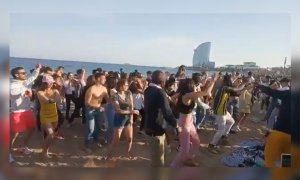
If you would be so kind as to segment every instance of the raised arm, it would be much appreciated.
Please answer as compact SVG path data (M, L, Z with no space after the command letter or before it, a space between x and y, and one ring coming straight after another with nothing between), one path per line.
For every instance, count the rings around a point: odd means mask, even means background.
M264 93L275 98L282 99L283 99L292 93L289 92L291 91L281 91L273 89L270 87L269 87L262 85L258 85L257 87Z
M215 82L216 79L214 78L207 89L205 91L201 91L188 93L185 95L184 94L184 98L187 98L187 100L192 100L196 101L199 97L207 96L211 96L211 92L214 86Z
M28 79L24 81L24 85L27 87L33 83L38 76L40 71L40 68L39 67L35 69L31 75L30 75Z

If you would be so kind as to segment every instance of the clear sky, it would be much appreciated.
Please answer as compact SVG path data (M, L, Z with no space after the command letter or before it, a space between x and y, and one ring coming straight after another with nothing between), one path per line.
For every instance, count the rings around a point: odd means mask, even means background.
M273 14L263 14L264 9L271 1L244 2L242 3L235 1L235 7L230 2L214 1L206 2L202 1L187 1L183 4L169 1L142 4L138 1L132 0L118 3L114 1L106 2L89 1L89 3L74 3L70 6L71 1L62 1L54 3L49 1L43 2L29 0L25 2L19 1L12 1L11 30L10 40L11 56L20 56L40 58L45 58L122 63L162 66L177 66L181 64L191 65L192 61L193 51L201 42L212 41L211 59L215 61L217 66L228 64L240 64L245 61L255 61L260 67L282 66L284 57L290 58L291 50L291 24L289 12L290 5L286 3L272 3L267 11ZM253 11L261 14L248 14Z

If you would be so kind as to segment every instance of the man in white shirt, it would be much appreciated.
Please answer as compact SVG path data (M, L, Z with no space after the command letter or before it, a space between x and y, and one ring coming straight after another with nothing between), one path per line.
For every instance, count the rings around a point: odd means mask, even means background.
M38 77L41 66L42 65L38 64L32 74L29 78L26 77L26 73L25 69L21 67L17 67L11 70L11 75L14 77L10 84L10 107L11 115L12 133L12 137L11 147L14 143L19 134L19 133L28 132L20 149L18 150L22 153L27 155L31 152L27 146L33 134L35 126L35 120L33 112L31 108L31 100L32 94L31 87L35 79Z

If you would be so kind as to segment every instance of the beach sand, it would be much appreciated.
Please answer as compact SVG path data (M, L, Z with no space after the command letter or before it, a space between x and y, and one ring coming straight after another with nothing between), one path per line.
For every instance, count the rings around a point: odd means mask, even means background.
M34 151L31 155L27 156L18 153L15 148L12 149L12 153L15 160L14 166L19 167L109 167L150 167L150 163L148 145L145 135L141 135L136 132L137 128L135 128L134 137L134 141L131 154L136 158L132 160L122 156L126 154L125 151L126 144L124 136L122 137L115 160L105 161L103 157L107 149L107 145L103 145L100 149L96 144L92 147L93 151L91 154L87 154L83 149L83 143L84 127L81 123L81 119L77 119L74 125L70 128L66 128L67 121L60 130L66 138L63 140L55 140L54 145L48 150L56 155L51 158L44 158L39 155L42 150L43 140L42 133L36 130L32 140L28 146ZM214 135L216 126L211 124L207 126L207 129L203 129L198 132L201 142L201 146L199 149L199 153L194 159L203 167L225 167L220 162L220 158L225 154L230 152L241 142L245 140L256 139L264 141L264 134L263 127L266 122L261 121L264 115L259 113L258 104L254 105L253 112L248 120L243 124L242 131L237 134L229 134L229 138L228 142L221 142L221 149L222 153L218 154L213 154L207 149L207 145ZM172 144L172 152L166 155L166 166L168 166L174 158L177 153L176 146L177 148L179 142L175 141ZM16 140L16 144L20 144L23 138L22 136Z

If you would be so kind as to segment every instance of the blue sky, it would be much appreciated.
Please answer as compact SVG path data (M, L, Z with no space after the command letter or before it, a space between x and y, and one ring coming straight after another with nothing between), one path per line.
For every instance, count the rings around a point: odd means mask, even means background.
M191 65L193 49L203 42L212 41L211 59L216 61L217 66L228 64L239 64L245 61L255 61L261 66L280 66L285 56L290 58L291 48L291 23L290 18L291 4L272 1L258 1L249 3L245 1L205 1L184 1L186 2L167 1L161 2L155 1L144 3L132 0L124 2L101 2L93 0L83 3L72 3L66 0L57 2L44 1L42 2L29 0L25 2L21 1L11 1L11 32L10 47L12 56L22 56L42 58L67 59L122 63L163 66L176 66L180 64ZM266 12L272 14L264 14Z

